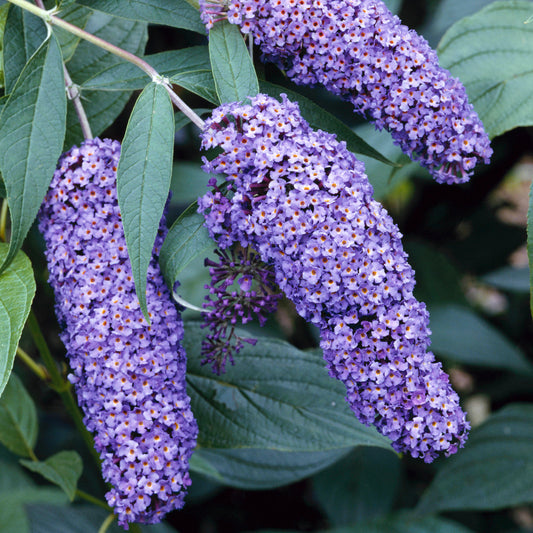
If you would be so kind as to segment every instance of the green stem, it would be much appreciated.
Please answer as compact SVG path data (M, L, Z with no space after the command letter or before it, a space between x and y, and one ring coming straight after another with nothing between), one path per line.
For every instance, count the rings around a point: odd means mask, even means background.
M98 533L106 533L108 529L114 520L115 519L115 515L114 514L110 514L102 524L98 531Z
M82 499L100 507L106 510L111 512L112 511L110 507L102 500L82 490L78 489L77 489L75 493L78 498Z
M99 468L101 465L99 456L94 447L93 438L84 425L82 415L72 394L71 389L71 385L61 374L58 369L55 361L52 356L33 311L30 311L27 323L30 333L48 372L53 387L61 397L64 404L76 427L82 436Z
M204 126L204 121L173 91L169 80L163 77L149 64L137 56L81 29L74 25L57 17L50 12L42 9L25 0L10 0L8 1L30 12L43 19L47 24L59 27L131 63L135 65L145 72L153 81L164 86L174 104L195 124L202 130Z
M19 345L17 348L17 354L27 367L42 380L47 381L50 377L44 368L33 360Z
M8 209L8 203L7 198L4 198L3 200L1 209L0 214L0 241L6 242L6 228Z

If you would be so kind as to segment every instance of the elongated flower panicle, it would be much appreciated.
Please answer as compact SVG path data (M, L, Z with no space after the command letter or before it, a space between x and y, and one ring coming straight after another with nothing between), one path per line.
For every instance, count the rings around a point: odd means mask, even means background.
M74 383L86 426L94 434L95 446L100 454L104 479L114 487L105 496L124 527L130 522L157 523L167 512L183 507L186 489L190 482L188 463L196 442L197 430L185 384L186 356L180 343L183 337L183 324L163 280L156 258L166 233L163 219L155 244L153 257L148 269L147 298L151 326L143 317L135 291L116 194L116 171L121 147L117 141L92 139L70 150L61 157L40 214L40 229L46 241L50 280L56 296L56 313L63 330L62 337L72 369L69 379Z
M464 86L446 70L439 66L437 55L424 38L402 24L399 18L391 14L383 2L377 0L202 0L202 18L208 27L223 18L239 26L244 33L250 33L261 50L264 58L277 64L297 84L320 85L352 103L356 112L366 115L380 129L386 128L404 152L427 168L438 182L459 183L467 181L478 161L488 162L492 153L488 137L479 118L468 100Z
M469 426L447 376L428 348L430 342L426 307L413 297L414 275L401 244L401 235L383 206L372 198L373 191L364 172L364 167L335 136L319 130L315 132L300 115L298 106L283 96L283 103L259 94L248 105L230 104L219 107L208 120L202 137L204 149L220 146L224 152L203 166L207 172L222 173L228 183L226 195L217 187L199 199L199 207L204 213L209 231L223 248L236 242L256 249L266 263L272 264L278 285L295 304L300 315L321 329L321 343L330 374L344 382L347 389L346 399L359 419L366 424L373 424L392 440L395 449L431 462L441 451L448 455L464 444Z

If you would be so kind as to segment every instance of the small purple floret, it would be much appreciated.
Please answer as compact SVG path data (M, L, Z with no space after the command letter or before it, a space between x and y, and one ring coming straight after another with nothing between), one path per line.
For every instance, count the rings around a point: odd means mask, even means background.
M173 303L157 263L157 255L167 231L162 219L148 272L147 300L151 326L143 317L135 291L116 194L116 172L120 151L119 142L95 138L62 155L40 213L40 228L47 245L46 255L50 274L49 280L55 292L57 317L63 329L62 336L72 370L69 380L74 384L87 428L94 436L95 446L101 457L103 478L113 486L105 496L124 527L132 522L157 523L168 512L182 507L189 482L188 463L196 443L197 430L185 384L186 356L181 343L184 333L182 320Z
M464 86L446 70L439 66L437 55L424 38L408 28L378 0L202 0L202 17L208 28L223 18L239 26L244 33L250 33L261 50L264 59L276 63L296 84L322 86L352 103L356 112L366 115L380 129L387 129L404 152L427 168L438 182L459 183L467 181L477 163L483 161L488 164L492 151L488 137L478 116L469 102Z
M282 103L264 95L257 95L248 106L236 103L220 106L207 121L202 137L203 148L221 147L224 152L210 162L204 159L204 171L223 174L229 188L224 195L216 187L199 199L199 208L205 214L207 228L223 249L236 243L256 249L264 262L272 265L277 284L294 303L300 315L321 329L321 344L330 374L346 384L348 404L362 423L374 425L391 440L395 449L430 462L442 452L446 455L454 453L466 441L469 425L447 376L428 348L430 343L429 317L425 306L413 297L414 275L401 244L401 234L382 205L375 200L362 163L335 136L319 130L315 132L300 115L298 106L283 96Z

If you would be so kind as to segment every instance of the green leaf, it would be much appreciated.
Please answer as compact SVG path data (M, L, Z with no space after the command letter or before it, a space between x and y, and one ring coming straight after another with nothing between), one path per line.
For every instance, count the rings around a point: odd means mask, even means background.
M115 0L77 0L77 3L84 5L93 9L105 12L112 15L134 20L148 22L154 24L160 24L190 30L202 34L206 34L206 29L200 18L198 10L196 10L184 0L123 0L119 2Z
M4 69L3 46L3 40L5 27L8 13L10 8L10 4L0 5L0 88L4 88ZM1 112L1 105L0 107L0 114Z
M144 316L148 317L146 298L146 290L148 266L152 258L154 243L168 197L171 179L174 139L174 114L169 95L161 84L151 83L143 91L137 100L128 122L122 146L117 172L117 192L129 257L135 282L136 291Z
M246 344L237 356L237 364L221 376L215 376L209 366L200 364L200 357L189 358L187 381L193 409L200 428L198 443L204 448L256 448L285 451L321 451L356 446L376 446L390 449L390 442L374 429L359 423L344 400L344 385L329 377L320 354L301 351L278 339L260 338L255 346ZM199 324L191 323L187 325L184 346L188 354L199 353L201 342L206 333ZM247 337L248 333L241 331L239 335Z
M187 206L192 203L197 201L200 196L204 195L208 188L208 181L211 175L205 172L201 168L200 163L195 163L179 161L174 163L171 187L173 197L173 201L181 205Z
M137 55L142 54L147 40L147 27L146 23L130 21L97 12L92 14L84 29L90 33ZM130 98L131 92L113 93L105 93L98 91L82 91L83 106L86 112L94 135L99 135L114 122ZM123 61L119 58L108 52L85 41L81 41L68 65L69 72L75 84L81 85L89 78L111 66ZM66 150L75 144L79 144L83 137L77 116L72 106L68 106L67 133L65 144Z
M388 514L392 508L399 487L400 477L400 461L398 456L385 450L374 448L360 447L352 451L349 455L317 475L313 479L313 490L315 498L326 514L330 523L335 526L339 526L358 523ZM379 475L375 474L379 469Z
M30 524L27 515L27 505L38 503L61 504L66 502L66 498L63 493L55 489L37 487L27 475L16 465L2 461L0 461L0 516L2 517L0 523L0 532L5 533L30 533Z
M494 510L533 502L533 405L515 404L503 409L491 417L481 426L473 430L464 450L444 462L436 477L423 495L417 510L422 513L469 509L486 510Z
M461 275L445 254L441 252L436 248L425 243L416 241L406 241L405 249L409 256L409 262L415 271L416 284L415 289L415 297L430 306L448 303L454 303L462 305L467 305L461 286Z
M259 85L252 61L244 39L238 27L224 20L216 24L209 32L209 54L217 93L221 103L238 102L254 96L259 92Z
M39 18L16 6L12 6L9 12L7 19L4 36L4 72L6 95L12 91L19 76L31 57L42 44L47 34L44 22Z
M367 522L362 522L346 527L337 528L320 532L323 533L472 533L471 530L456 522L443 518L430 516L420 517L406 511L401 511L386 518L374 520ZM298 533L289 531L284 532L271 530L262 530L255 533Z
M218 100L213 79L207 46L196 46L179 50L172 50L142 57L147 62L160 74L170 78L174 84L178 85L196 94L217 105ZM148 76L136 66L128 62L123 62L109 67L83 82L82 89L114 91L137 90L144 88L148 80Z
M444 304L430 307L430 328L432 332L431 348L436 354L452 361L484 367L507 369L515 372L530 374L533 368L526 358L522 351L496 329L474 312L465 307L453 304Z
M190 464L191 470L197 471L226 485L242 489L271 489L298 481L316 473L332 464L348 453L350 449L341 449L316 452L285 452L273 450L251 449L205 449L199 448L192 457L198 457ZM216 470L216 475L211 474L212 470ZM210 464L210 468L205 466Z
M531 1L510 1L494 2L474 15L463 19L452 26L444 36L438 48L440 63L458 77L465 86L471 102L479 114L490 137L495 137L516 127L533 125L533 100L530 95L533 85L533 71L530 60L533 55L533 26L523 23L531 14Z
M91 15L91 10L79 5L70 5L61 9L60 14L61 19L66 21L82 29L84 29ZM67 63L71 58L80 42L81 38L63 29L56 26L54 32L60 44L64 62Z
M71 502L74 500L78 481L83 469L83 465L82 460L78 453L73 451L61 451L42 462L23 460L20 461L26 468L34 472L38 473L51 482L59 486L67 495Z
M0 167L6 188L11 220L11 238L9 251L3 262L2 269L11 262L22 243L36 215L49 186L61 152L65 133L66 99L61 53L56 39L52 36L32 57L22 72L0 116Z
M171 288L177 280L180 272L194 259L202 254L207 257L208 252L216 247L204 225L205 220L203 216L197 212L197 205L195 202L185 210L172 226L169 231L160 252L159 262L167 285Z
M275 98L279 99L281 94L286 94L289 99L294 102L298 102L302 116L306 119L313 128L320 129L336 134L338 139L346 142L348 150L358 154L363 154L394 167L401 166L393 162L372 147L340 120L330 113L309 99L298 93L268 82L260 81L260 90L264 93Z
M27 512L31 525L31 533L95 533L99 531L103 523L108 517L110 513L93 505L86 504L65 506L38 504L30 505ZM177 531L162 522L155 525L141 525L137 524L134 526L137 531L143 533L175 533ZM106 533L124 533L124 529L115 521L106 529ZM8 533L20 533L13 530Z
M35 406L33 401L17 376L12 373L9 381L0 400L0 442L6 446L9 450L23 457L30 457L33 451L37 437L38 429L37 415Z
M489 273L480 278L482 282L505 291L521 293L530 293L530 271L527 266L522 268L516 267L505 267Z
M0 398L9 378L11 372L19 340L25 323L29 313L36 288L31 263L22 251L19 251L11 265L0 275ZM7 255L8 245L0 242L0 262Z

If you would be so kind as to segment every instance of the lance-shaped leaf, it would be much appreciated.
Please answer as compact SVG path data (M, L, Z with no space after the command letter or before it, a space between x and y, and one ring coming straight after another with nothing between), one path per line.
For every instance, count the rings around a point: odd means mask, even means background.
M15 374L12 373L9 381L0 400L0 442L13 452L24 457L31 456L37 438L38 428L37 415L35 405L22 383Z
M172 226L169 231L161 249L159 261L167 285L171 288L178 278L179 273L194 259L203 253L205 257L216 246L210 237L207 230L204 225L205 220L203 216L197 212L197 204L195 202L185 210Z
M533 375L533 367L527 360L523 352L501 333L477 314L466 307L453 304L430 306L430 326L432 333L432 340L431 349L437 354L454 361L478 366L507 369L524 374Z
M41 45L45 39L47 34L44 22L39 18L18 7L13 5L9 11L6 24L3 43L4 43L4 71L6 94L10 93L23 69L31 57Z
M147 272L152 255L154 243L169 191L172 169L174 137L174 117L173 108L168 94L161 84L151 83L141 93L130 116L123 142L117 173L117 192L128 251L138 297L143 313L147 316L146 294Z
M523 24L531 15L531 1L496 1L474 15L463 19L452 26L441 40L438 50L441 65L457 76L466 87L470 100L479 114L490 137L494 137L519 126L528 126L533 124L533 99L530 94L533 83L533 71L530 60L533 55L533 24Z
M61 154L65 132L66 112L66 98L61 53L56 38L52 36L32 57L22 72L0 116L0 168L6 188L11 220L11 238L9 251L3 263L2 269L14 258L32 224L51 181L58 159Z
M77 0L79 4L117 16L129 19L148 22L155 24L161 24L169 26L191 30L202 34L206 33L205 27L200 18L199 12L184 0L122 0L118 2L115 0Z
M0 398L9 378L22 330L28 315L35 292L35 283L31 263L21 250L10 265L0 276ZM8 245L3 243L0 246L0 262L7 255Z
M329 377L320 354L301 351L278 339L260 338L255 346L246 344L238 354L236 365L228 369L227 373L221 376L214 375L209 367L200 365L200 357L189 359L187 378L192 407L200 427L199 444L205 448L257 448L284 451L320 451L350 447L359 445L383 447L390 450L390 442L373 428L359 423L344 400L344 385ZM198 353L206 331L198 324L187 324L184 346L188 354ZM246 332L240 331L239 336L250 337Z
M37 461L21 460L21 464L32 471L38 473L51 482L59 486L67 495L72 502L75 496L78 480L82 472L83 466L81 458L77 452L71 451L62 451L44 460L46 461Z
M424 513L430 513L448 510L476 509L481 510L494 510L533 502L533 405L516 404L504 408L471 433L470 438L463 450L455 456L446 460L438 474L421 499L418 510Z
M222 103L242 101L248 97L254 97L259 91L259 85L252 61L244 40L237 26L225 21L220 21L209 32L209 52L214 80L219 99Z

